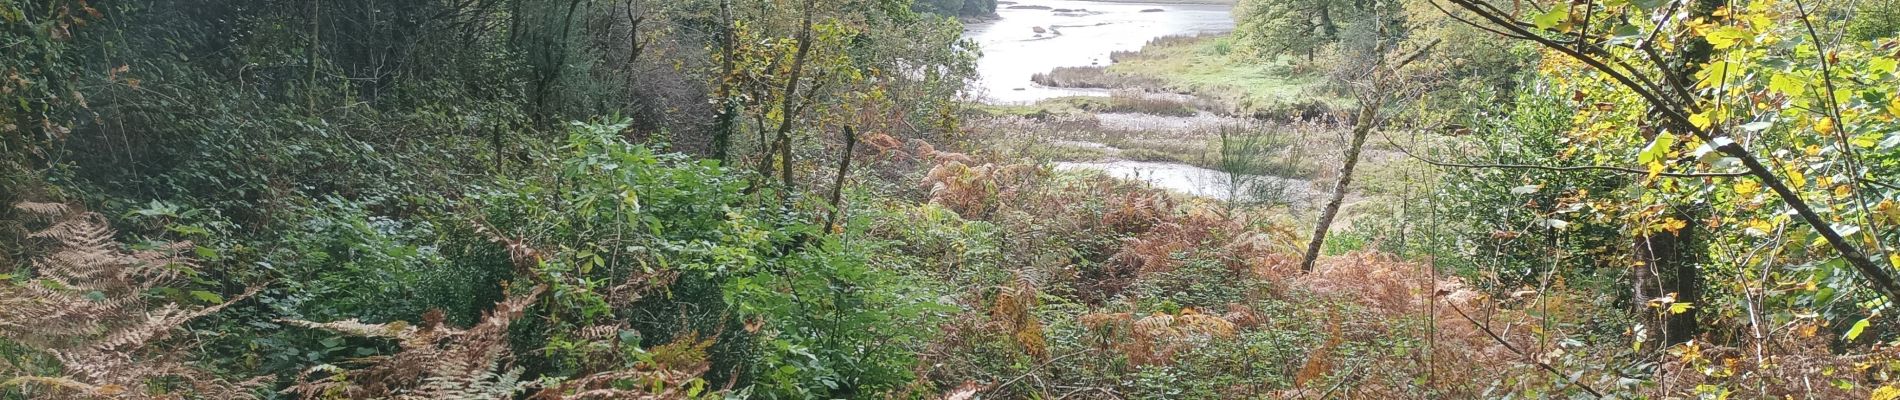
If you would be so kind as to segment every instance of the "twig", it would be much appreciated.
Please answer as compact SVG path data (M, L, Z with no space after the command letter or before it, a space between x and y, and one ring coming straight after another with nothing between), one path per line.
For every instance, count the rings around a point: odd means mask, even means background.
M1445 167L1494 169L1531 169L1562 172L1595 171L1604 171L1644 175L1649 175L1650 171L1624 167L1604 166L1548 166L1517 164L1471 164L1442 161L1430 159L1413 153L1410 149L1398 144L1382 131L1381 136L1392 146L1409 157L1432 165ZM1745 172L1713 173L1694 173L1656 172L1657 176L1681 178L1704 178L1719 177L1723 178L1744 177L1750 175Z
M1078 355L1092 352L1094 350L1085 350L1054 357L1039 364L1028 372L994 386L988 388L985 390L992 390L1001 389L1009 386L1020 380L1035 374L1038 371L1059 360Z
M1520 356L1529 362L1575 386L1584 390L1596 398L1601 398L1605 397L1602 393L1583 383L1572 379L1552 366L1524 353L1490 329L1488 325L1480 323L1471 317L1455 304L1446 301L1447 306L1454 310L1460 316L1475 326L1493 340L1501 345L1511 352Z

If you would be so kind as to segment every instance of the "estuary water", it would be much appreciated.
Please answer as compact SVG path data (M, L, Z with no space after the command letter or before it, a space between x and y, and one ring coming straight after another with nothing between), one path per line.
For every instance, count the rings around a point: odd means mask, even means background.
M978 43L983 54L977 63L980 81L975 90L989 103L1018 104L1064 96L1108 96L1108 90L1043 87L1032 82L1030 76L1060 67L1109 65L1111 52L1138 50L1151 39L1164 36L1230 32L1235 26L1229 4L1169 4L1067 0L1018 0L998 2L998 19L968 24L963 36Z

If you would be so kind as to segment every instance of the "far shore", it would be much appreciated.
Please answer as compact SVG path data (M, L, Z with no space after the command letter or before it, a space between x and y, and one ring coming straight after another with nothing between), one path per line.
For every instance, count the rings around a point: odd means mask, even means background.
M1144 4L1175 5L1233 5L1237 3L1237 0L1077 0L1079 1L1105 3Z
M1102 3L1135 4L1174 5L1232 5L1236 4L1238 0L1075 0L1074 1ZM1009 0L999 1L999 9L1006 5Z

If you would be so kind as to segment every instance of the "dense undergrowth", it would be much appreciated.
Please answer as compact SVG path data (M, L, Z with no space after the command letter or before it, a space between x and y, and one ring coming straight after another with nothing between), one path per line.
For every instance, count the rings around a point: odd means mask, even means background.
M1497 38L1419 2L1243 1L1234 37L1166 38L1103 69L1058 71L1046 78L1157 92L1194 92L1199 98L1126 92L1019 107L965 107L974 56L953 18L993 11L993 1L537 1L291 2L0 0L0 369L0 398L947 398L1894 398L1897 367L1889 300L1855 256L1893 263L1899 108L1892 10L1757 0L1719 9L1661 7L1653 2L1547 2L1504 29L1590 41L1631 64L1667 56L1656 75L1698 79L1669 97L1712 106L1669 123L1667 108L1566 52ZM1199 199L1093 173L1060 171L1041 161L1115 149L1115 157L1170 161L1320 183L1344 180L1350 131L1374 134L1351 204L1311 271L1300 266L1313 227L1298 206ZM1111 114L1247 121L1234 126L1172 130L1113 126ZM1629 29L1656 29L1673 48L1637 48ZM1351 72L1367 64L1398 72L1378 83ZM1748 154L1774 165L1766 174L1741 169ZM1668 29L1645 25L1681 16L1696 22ZM1366 102L1374 86L1403 101Z

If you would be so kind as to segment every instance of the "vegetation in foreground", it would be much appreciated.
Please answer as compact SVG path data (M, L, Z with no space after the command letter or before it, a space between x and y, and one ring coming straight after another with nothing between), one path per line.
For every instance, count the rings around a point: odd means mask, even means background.
M645 2L327 2L309 5L0 0L0 134L0 375L0 398L1520 398L1894 398L1892 299L1900 148L1893 7L1791 2L1543 2L1510 11L1475 0L1432 3L1250 0L1237 5L1242 30L1209 56L1237 71L1269 64L1317 74L1301 95L1354 99L1328 105L1333 121L1310 128L1332 142L1248 144L1260 131L1207 130L1199 147L1152 152L1213 154L1219 169L1280 168L1373 199L1330 226L1278 208L1185 197L1091 174L1056 171L1037 160L1041 135L1085 114L974 120L959 98L974 61L946 4L734 1ZM1248 162L1246 155L1297 146L1355 149L1302 164ZM1173 106L1141 97L1073 108L1167 114ZM1116 134L1127 150L1164 133L1131 128ZM1166 72L1163 79L1225 81Z

